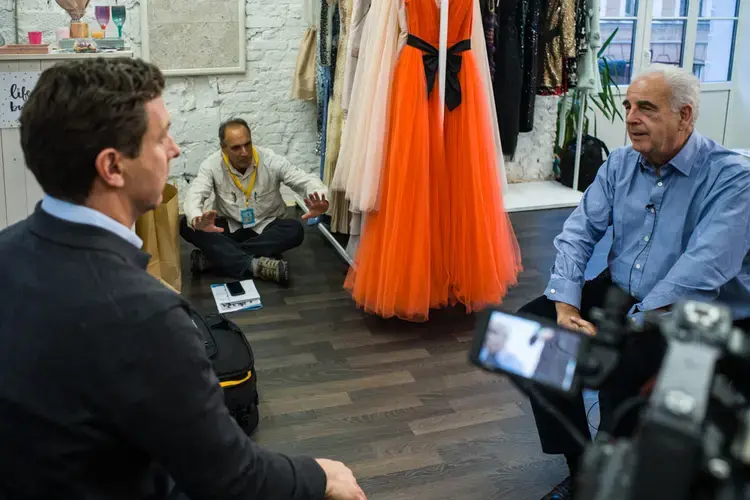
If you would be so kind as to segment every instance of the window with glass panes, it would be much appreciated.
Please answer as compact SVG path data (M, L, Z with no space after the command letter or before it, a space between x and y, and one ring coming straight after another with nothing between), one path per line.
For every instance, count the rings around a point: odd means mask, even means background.
M600 11L602 40L606 40L617 31L603 55L607 57L611 72L618 85L627 85L638 71L650 63L657 63L689 67L704 82L725 82L731 80L733 59L739 18L740 0L601 0Z

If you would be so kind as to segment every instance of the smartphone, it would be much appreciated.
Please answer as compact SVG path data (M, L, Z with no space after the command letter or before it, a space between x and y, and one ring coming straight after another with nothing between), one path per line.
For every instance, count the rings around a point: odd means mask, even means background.
M231 296L240 296L246 294L241 282L236 281L234 282L226 283L226 287L228 291Z
M493 310L481 324L475 336L470 359L472 363L486 370L510 375L532 381L563 393L573 393L580 389L576 373L579 357L586 347L589 338L581 334L563 329L553 324L540 320L505 313Z

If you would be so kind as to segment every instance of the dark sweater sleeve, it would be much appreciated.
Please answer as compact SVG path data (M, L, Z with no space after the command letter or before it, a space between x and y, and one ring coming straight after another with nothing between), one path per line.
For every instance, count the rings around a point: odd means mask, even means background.
M149 320L146 324L124 331L114 343L119 350L115 364L104 368L109 379L102 396L120 432L137 447L151 454L175 480L179 489L193 500L209 499L244 500L294 500L323 499L326 486L326 478L320 466L311 458L292 458L260 448L239 428L224 404L223 394L193 322L181 307Z

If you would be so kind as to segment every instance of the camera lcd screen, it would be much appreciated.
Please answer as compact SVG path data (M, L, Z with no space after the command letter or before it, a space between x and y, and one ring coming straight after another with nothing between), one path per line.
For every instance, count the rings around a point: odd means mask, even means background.
M492 311L486 330L473 362L491 371L500 371L534 381L567 393L572 390L582 336L560 328L548 326L533 320L496 311Z

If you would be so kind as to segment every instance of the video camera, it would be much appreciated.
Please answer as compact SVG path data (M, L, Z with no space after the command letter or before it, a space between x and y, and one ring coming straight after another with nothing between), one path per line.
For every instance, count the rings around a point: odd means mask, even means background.
M733 327L731 312L721 305L689 301L675 305L671 314L661 317L647 316L640 325L627 316L629 305L627 294L615 287L608 294L605 307L591 312L598 330L595 337L569 331L533 318L492 311L480 326L472 347L471 362L486 370L510 375L509 379L524 393L543 400L538 388L543 387L571 395L584 388L599 389L618 366L622 345L638 335L663 335L667 342L666 353L648 401L640 415L640 428L631 439L614 439L601 431L586 448L576 483L576 500L631 500L747 499L750 474L750 334ZM547 403L547 408L569 429L573 425Z

